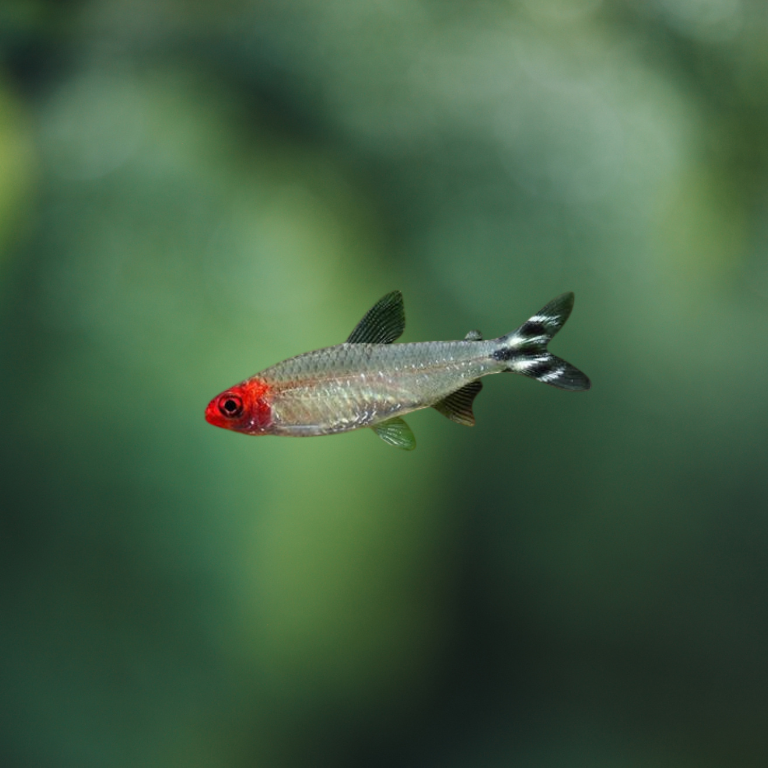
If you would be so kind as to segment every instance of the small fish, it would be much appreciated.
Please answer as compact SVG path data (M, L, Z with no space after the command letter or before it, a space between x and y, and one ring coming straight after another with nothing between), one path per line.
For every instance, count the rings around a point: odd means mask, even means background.
M461 425L474 426L473 401L482 388L481 376L502 372L518 373L565 390L582 391L591 388L587 376L567 362L547 352L547 344L563 325L573 309L574 293L566 293L555 299L510 334L485 341L479 331L470 331L464 340L392 344L404 332L405 318L402 295L398 290L387 294L368 311L344 343L287 359L224 391L207 405L205 420L216 426L252 435L317 436L370 427L386 443L408 451L416 447L415 436L401 416L429 406Z

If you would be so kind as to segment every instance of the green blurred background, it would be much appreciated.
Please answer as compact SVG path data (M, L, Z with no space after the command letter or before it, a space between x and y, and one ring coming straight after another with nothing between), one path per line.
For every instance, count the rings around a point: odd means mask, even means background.
M768 763L768 4L763 0L118 0L2 0L0 7L0 392L2 396L0 555L0 764L5 768L340 766L487 768L763 767ZM369 306L395 287L406 295L407 341L461 338L472 327L494 336L510 331L556 294L576 291L576 312L552 348L592 377L593 390L578 397L517 376L488 379L470 431L425 410L409 418L420 445L412 455L389 448L368 430L315 440L248 439L205 424L202 410L214 394L282 358L342 341Z

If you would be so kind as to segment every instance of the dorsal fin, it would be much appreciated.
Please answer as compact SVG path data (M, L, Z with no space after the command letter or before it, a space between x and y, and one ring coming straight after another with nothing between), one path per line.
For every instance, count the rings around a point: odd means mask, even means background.
M384 296L368 311L347 339L347 343L372 343L383 344L392 343L403 333L405 326L405 316L402 295L400 291L393 291Z
M472 409L473 401L482 388L482 383L478 380L470 383L452 393L442 400L436 403L433 407L445 416L457 423L468 426L474 426L475 420Z
M471 341L479 341L483 340L482 333L478 330L470 330L465 336L464 340Z

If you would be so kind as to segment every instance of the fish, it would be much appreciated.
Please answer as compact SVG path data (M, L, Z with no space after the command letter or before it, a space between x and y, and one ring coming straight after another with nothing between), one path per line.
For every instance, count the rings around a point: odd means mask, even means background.
M486 341L478 330L469 331L463 340L395 343L406 327L402 292L393 290L378 301L362 318L345 342L286 359L225 390L210 401L204 414L207 421L214 426L250 435L271 435L301 437L328 435L369 427L387 444L407 451L416 448L416 438L402 416L429 406L459 425L474 426L473 402L482 388L482 376L511 371L566 391L585 391L592 385L588 377L574 366L549 352L547 345L568 319L575 303L572 291L555 298L511 333Z

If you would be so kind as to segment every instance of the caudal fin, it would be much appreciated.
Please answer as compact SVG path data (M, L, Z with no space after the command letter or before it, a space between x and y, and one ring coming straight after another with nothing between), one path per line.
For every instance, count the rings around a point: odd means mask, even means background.
M551 354L547 349L547 345L564 324L572 311L574 302L574 294L571 292L563 294L549 303L513 332L498 339L499 347L492 353L494 358L507 364L506 371L518 373L559 388L572 391L581 391L589 389L591 384L587 376L571 364Z

